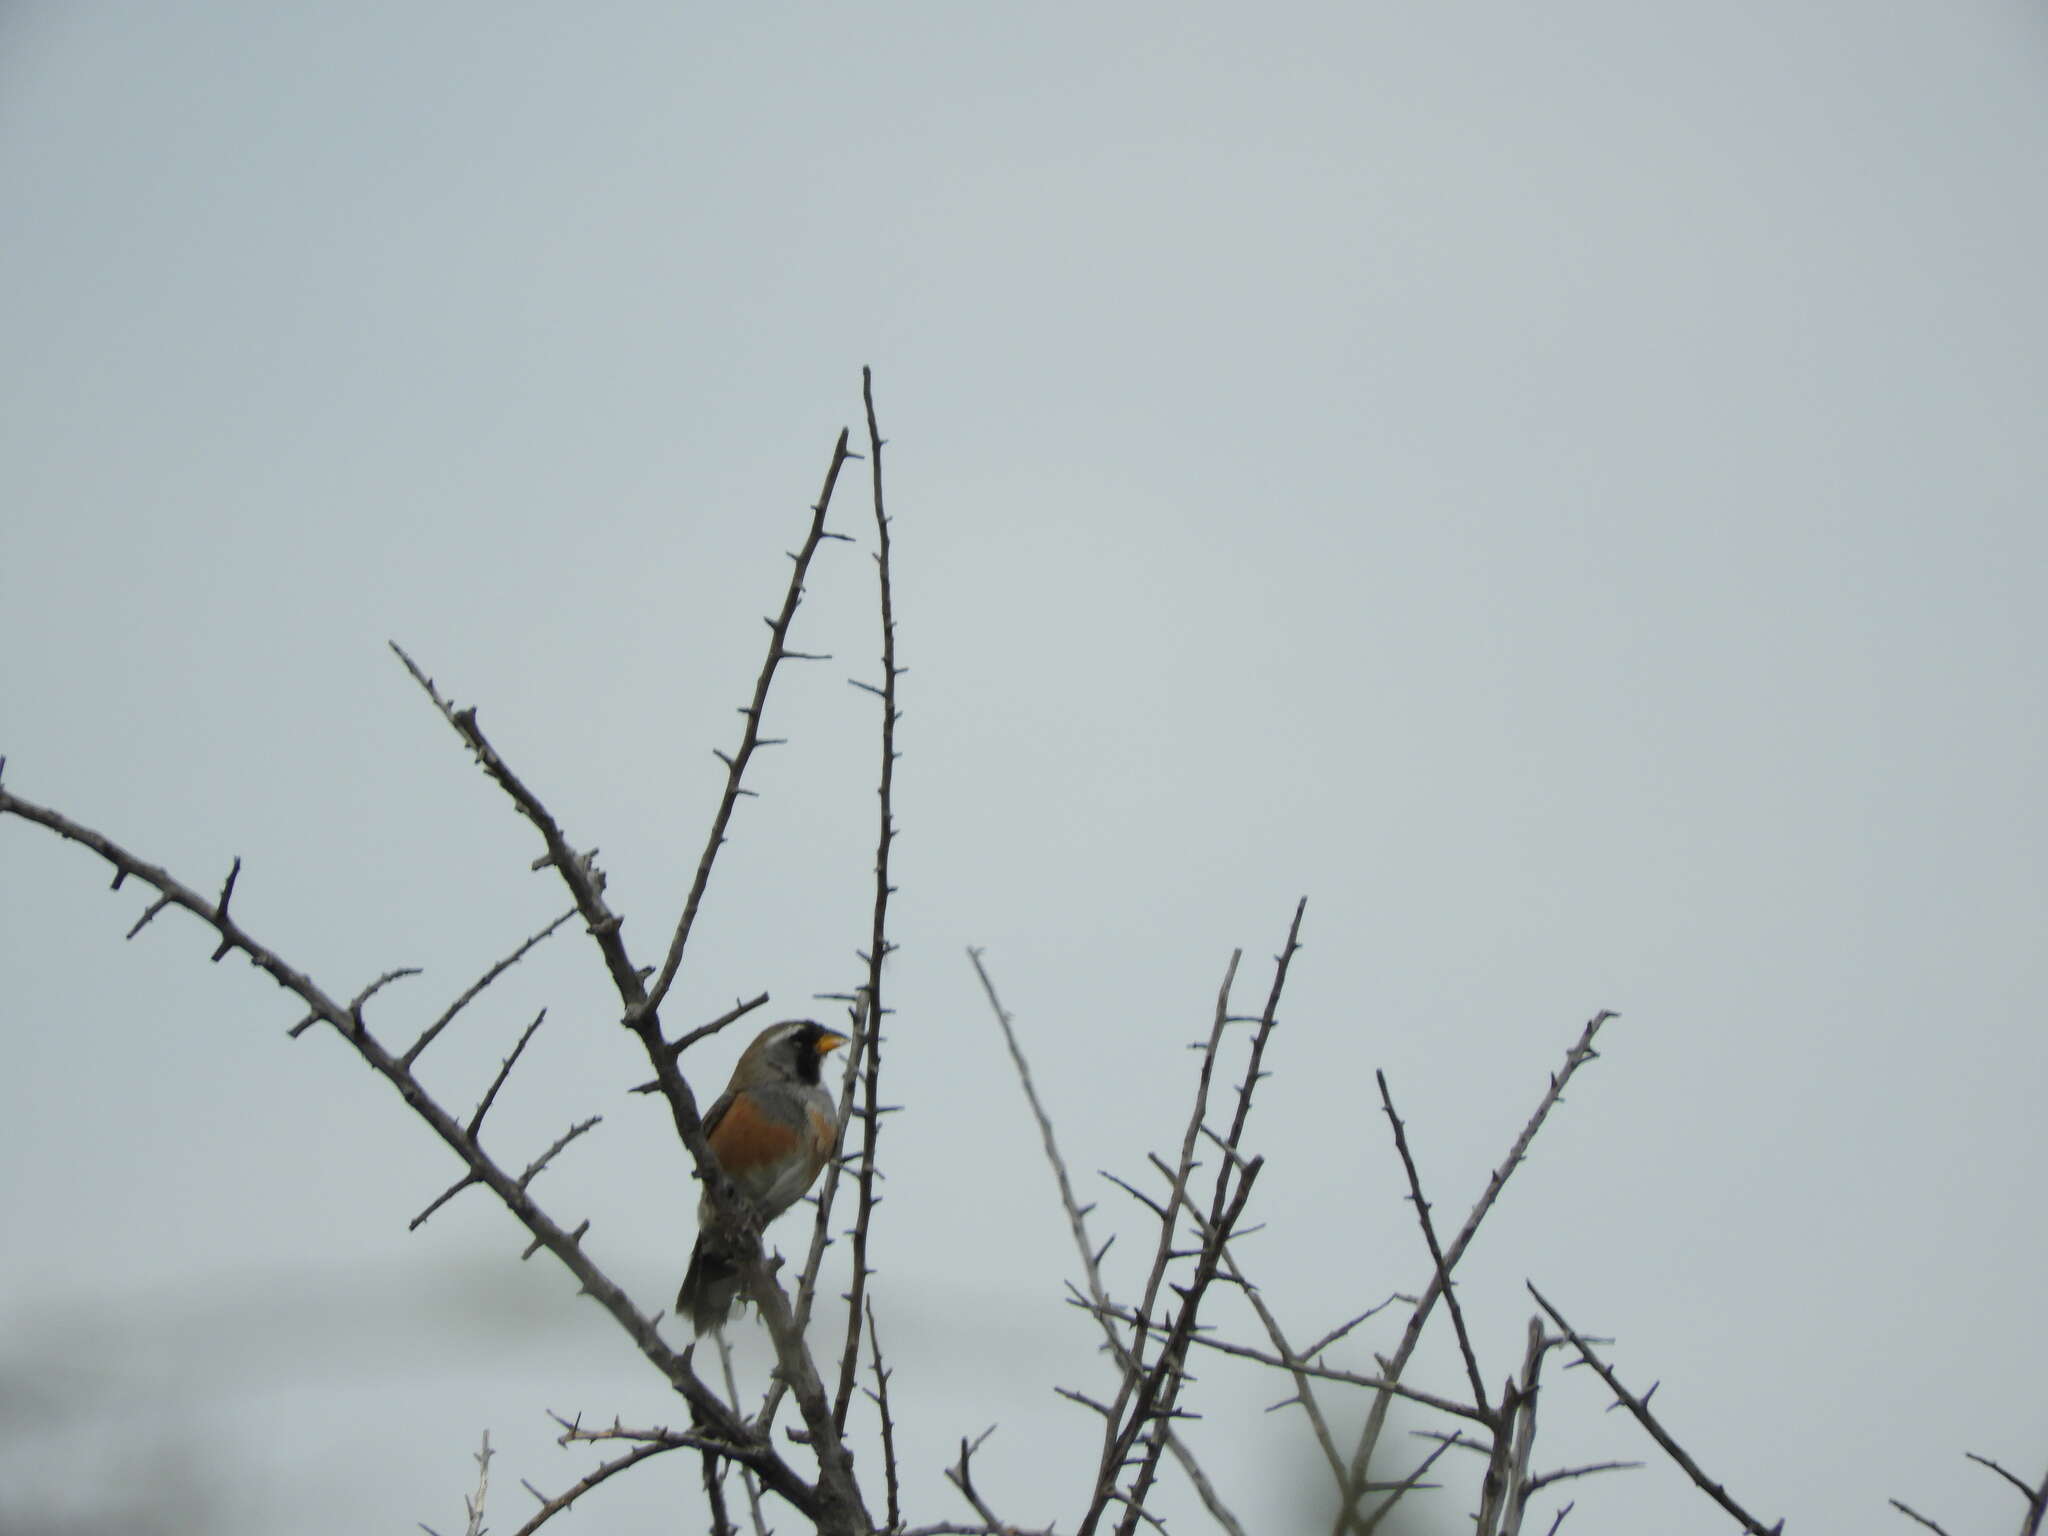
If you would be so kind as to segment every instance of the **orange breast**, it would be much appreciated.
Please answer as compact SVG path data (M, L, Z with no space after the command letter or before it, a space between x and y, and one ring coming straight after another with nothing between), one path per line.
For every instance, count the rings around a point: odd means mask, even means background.
M721 1166L741 1185L757 1192L799 1151L799 1131L794 1127L761 1114L748 1096L740 1095L727 1108L710 1133L708 1141Z

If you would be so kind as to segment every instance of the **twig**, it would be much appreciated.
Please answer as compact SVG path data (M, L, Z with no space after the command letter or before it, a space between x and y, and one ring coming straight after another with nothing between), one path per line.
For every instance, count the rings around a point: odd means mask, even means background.
M778 616L767 621L772 637L749 704L741 709L745 723L739 745L731 755L718 754L727 765L727 781L659 974L637 1010L628 1008L629 1025L656 1013L675 979L711 875L718 851L726 840L726 830L742 792L743 777L755 751L765 744L760 733L766 702L779 664L787 654L786 641L802 596L809 564L826 535L825 524L838 475L849 457L849 432L841 429L819 498L813 506L810 528L799 550L792 555L793 570Z
M1447 1303L1476 1404L1484 1412L1489 1411L1488 1399L1464 1318L1453 1287L1444 1254L1436 1235L1403 1124L1395 1110L1384 1071L1375 1071L1384 1110L1392 1127L1396 1145L1410 1188L1411 1196L1434 1267L1436 1283ZM1482 1517L1482 1530L1487 1528Z
M1028 1064L1017 1039L1012 1018L1003 1007L978 949L966 951L984 988L1041 1135L1043 1146L1057 1184L1088 1287L1088 1308L1096 1317L1125 1381L1141 1368L1111 1321L1118 1316L1101 1280L1100 1261L1109 1244L1096 1249L1086 1228L1087 1209L1079 1205L1049 1117L1039 1097ZM1221 1499L1182 1439L1167 1428L1167 1445L1214 1519L1232 1536L1245 1536L1242 1525ZM1116 1416L1112 1409L1062 1387L1055 1390L1096 1410L1113 1426ZM1127 1312L1121 1320L1135 1321Z
M490 1446L488 1428L482 1434L481 1449L472 1456L479 1466L477 1486L474 1496L465 1495L466 1520L465 1536L484 1536L485 1528L483 1524L489 1481L489 1464L494 1454ZM431 1536L439 1536L434 1530L422 1522L420 1528Z
M518 1184L523 1189L563 1150L572 1142L601 1123L601 1116L593 1116L575 1123L544 1152L530 1163L519 1177Z
M1735 1502L1722 1485L1710 1480L1685 1450L1668 1433L1648 1407L1646 1398L1638 1398L1623 1387L1615 1373L1596 1354L1589 1343L1578 1334L1532 1284L1526 1286L1588 1366L1594 1370L1651 1436L1696 1485L1754 1536L1773 1536L1782 1529L1782 1520L1774 1527L1767 1527Z
M894 1530L901 1525L898 1466L895 1443L895 1428L888 1401L888 1384L892 1373L885 1366L871 1302L865 1307L872 1370L876 1385L870 1395L877 1406L884 1459L887 1509L887 1529Z
M1892 1506L1923 1526L1938 1533L1938 1536L1949 1536L1948 1532L1937 1522L1921 1514L1900 1500L1892 1497L1889 1501Z
M972 1442L963 1437L960 1443L960 1455L955 1465L947 1470L946 1475L967 1501L982 1517L988 1530L1008 1535L1014 1529L996 1515L974 1486L971 1474L971 1457L995 1430L993 1424Z
M453 1018L500 975L524 957L527 953L552 935L577 913L573 907L524 941L511 953L498 961L456 999L449 1006L418 1038L400 1058L401 1064L409 1068Z
M2038 1490L1994 1460L1973 1452L1965 1452L1968 1459L1992 1471L2016 1488L2027 1502L2027 1513L2021 1529L2021 1536L2038 1536L2048 1512L2048 1474L2044 1474L2043 1481Z
M717 1330L714 1336L727 1398L736 1417L742 1416L740 1396L733 1365L731 1345L723 1330ZM747 1468L741 1466L739 1473L749 1508L751 1522L756 1536L769 1536L761 1505L758 1482Z
M1141 1422L1173 1417L1184 1378L1181 1365L1194 1332L1197 1313L1220 1269L1221 1249L1233 1234L1263 1163L1258 1157L1245 1161L1237 1157L1268 1042L1279 1021L1278 1008L1293 957L1299 952L1306 897L1298 900L1274 973L1266 1004L1256 1026L1229 1133L1220 1144L1227 1156L1218 1166L1193 1278L1179 1292L1180 1306L1172 1328L1152 1368L1134 1395L1117 1462L1120 1467ZM1152 1486L1166 1438L1163 1432L1151 1435L1136 1476L1131 1481L1125 1516L1118 1526L1118 1536L1134 1536ZM1206 1084L1228 1015L1227 1002L1219 1002L1218 1019L1204 1060L1203 1085L1182 1149L1177 1188L1192 1176L1195 1140L1206 1119ZM1100 1512L1103 1484L1098 1478L1098 1498L1082 1521L1080 1536L1089 1536ZM1162 1229L1162 1254L1170 1253L1171 1219ZM1149 1312L1152 1288L1148 1286L1147 1302L1138 1309L1141 1316ZM1142 1338L1133 1354L1141 1356Z
M867 1279L870 1230L876 1205L877 1149L883 1116L879 1084L884 1022L888 1015L882 988L884 964L893 947L887 936L891 855L895 830L893 815L893 774L896 758L897 680L903 670L897 665L890 564L891 542L883 488L883 445L875 411L871 369L863 367L862 380L869 441L872 499L878 542L876 553L882 642L882 672L878 826L871 925L865 957L867 968L865 987L871 1022L864 1059L862 1137L856 1186L856 1216L851 1235L851 1279L846 1298L848 1310L833 1416L840 1433L844 1432L857 1373Z
M1433 1273L1413 1309L1395 1352L1381 1361L1385 1378L1398 1381L1413 1355L1437 1299L1443 1294L1443 1274L1454 1271L1484 1220L1554 1107L1562 1100L1564 1089L1581 1066L1598 1058L1592 1043L1602 1025L1617 1014L1603 1009L1587 1023L1577 1041L1567 1050L1561 1071L1551 1074L1548 1088L1502 1162L1493 1172L1486 1188L1444 1255L1442 1273ZM1333 1528L1333 1536L1337 1536L1356 1521L1356 1493L1363 1486L1393 1398L1383 1391L1375 1397L1355 1448Z
M468 1135L473 1139L479 1135L481 1125L496 1097L525 1048L546 1017L546 1009L542 1008L524 1031L507 1057L503 1058L500 1069L480 1101L466 1128Z
M1491 1424L1491 1416L1471 1405L1459 1403L1383 1377L1373 1377L1316 1364L1303 1357L1283 1357L1203 1333L1195 1333L1190 1341L1212 1350L1292 1373L1376 1392L1386 1392L1419 1405L1485 1425ZM1130 1310L1105 1303L1108 1314L1126 1323L1134 1321Z

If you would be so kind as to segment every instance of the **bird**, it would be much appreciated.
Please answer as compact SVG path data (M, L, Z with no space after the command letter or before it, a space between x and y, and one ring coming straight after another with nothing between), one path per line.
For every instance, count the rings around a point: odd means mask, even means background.
M702 1119L711 1152L765 1226L800 1200L832 1155L840 1133L837 1105L820 1080L825 1056L848 1042L848 1037L810 1020L789 1020L766 1027L741 1054L727 1088ZM717 1214L707 1192L699 1203L699 1231L677 1299L677 1311L690 1317L699 1336L724 1324L741 1289L739 1261L728 1238L715 1237Z

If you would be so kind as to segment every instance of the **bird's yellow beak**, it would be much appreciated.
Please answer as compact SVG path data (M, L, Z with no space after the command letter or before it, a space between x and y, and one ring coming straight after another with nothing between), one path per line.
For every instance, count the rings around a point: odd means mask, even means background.
M819 1037L814 1048L817 1054L821 1057L842 1046L848 1044L848 1037L826 1030Z

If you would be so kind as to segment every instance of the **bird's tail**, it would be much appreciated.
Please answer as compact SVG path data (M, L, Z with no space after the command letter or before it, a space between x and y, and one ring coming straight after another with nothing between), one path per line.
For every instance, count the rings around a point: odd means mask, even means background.
M739 1269L729 1256L710 1245L701 1234L694 1247L676 1302L678 1313L690 1316L697 1336L722 1326L729 1316L740 1289Z

